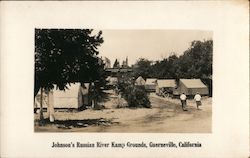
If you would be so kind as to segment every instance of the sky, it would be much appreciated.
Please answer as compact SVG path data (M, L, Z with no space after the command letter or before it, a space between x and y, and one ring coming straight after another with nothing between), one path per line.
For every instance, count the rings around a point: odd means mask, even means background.
M187 30L102 30L103 32L102 36L105 42L99 47L100 56L106 57L111 60L111 67L117 58L120 63L128 57L128 65L134 64L139 58L146 58L153 61L160 60L169 56L173 52L178 56L182 54L186 50L190 47L191 42L194 40L201 40L201 41L205 40L212 39L212 31Z

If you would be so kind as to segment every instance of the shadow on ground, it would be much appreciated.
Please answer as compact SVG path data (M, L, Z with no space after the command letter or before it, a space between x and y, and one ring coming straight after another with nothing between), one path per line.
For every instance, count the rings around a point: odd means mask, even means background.
M35 124L37 124L39 126L44 126L53 125L57 127L57 128L64 129L81 128L85 128L91 126L109 126L113 124L119 124L119 122L114 122L113 119L108 119L100 118L98 119L94 119L76 120L55 120L54 122L50 122L49 119L44 119L43 121L37 120L35 120Z

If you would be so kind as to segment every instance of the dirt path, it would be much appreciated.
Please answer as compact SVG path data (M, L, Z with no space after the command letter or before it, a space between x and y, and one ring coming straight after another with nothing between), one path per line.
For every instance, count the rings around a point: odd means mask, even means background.
M58 132L113 132L132 133L136 132L159 133L211 133L212 109L211 98L206 98L203 102L202 110L196 110L195 101L188 101L188 111L182 111L179 100L173 99L162 98L154 94L150 94L150 100L153 107L149 109L143 108L138 109L122 108L119 109L115 108L115 96L110 97L111 99L107 100L104 104L107 109L101 110L95 110L89 109L79 112L56 112L55 115L58 120L57 125L53 124L49 124L43 127L35 126L35 131ZM64 123L68 119L69 128L60 128L60 123ZM76 127L79 125L81 127Z

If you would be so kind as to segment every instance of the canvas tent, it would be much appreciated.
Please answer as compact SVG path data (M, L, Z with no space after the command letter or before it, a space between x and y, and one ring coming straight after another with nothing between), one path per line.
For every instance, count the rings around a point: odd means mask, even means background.
M178 88L177 90L179 94L184 93L187 95L195 95L197 92L202 95L208 95L209 91L208 92L208 87L199 79L180 79Z
M156 82L156 94L159 95L168 94L172 94L174 90L176 87L176 83L174 79L158 79Z
M40 102L41 96L41 92L40 89L36 96L34 102L35 100L34 104L34 108L40 108L40 104L41 100ZM48 106L47 107L48 101L48 94L47 93L43 93L42 102L43 108L47 108Z
M145 89L150 92L155 92L156 88L156 80L158 79L154 78L150 78L146 79L145 85Z
M145 85L145 81L140 75L135 81L135 85L144 86Z
M90 105L90 93L89 95L90 89L90 83L84 83L81 87L81 84L79 83L74 83L76 84L70 83L72 84L66 86L69 88L65 90L65 91L57 89L52 90L52 92L53 104L54 108L65 108L67 109L72 108L77 109L83 106L84 105ZM36 101L35 106L35 108L39 108L40 106L40 105L39 101ZM43 103L43 107L46 108L49 106L47 104L46 101L44 105ZM47 97L46 98L47 94L45 93L43 94L45 101ZM39 99L39 95L37 95L37 99Z

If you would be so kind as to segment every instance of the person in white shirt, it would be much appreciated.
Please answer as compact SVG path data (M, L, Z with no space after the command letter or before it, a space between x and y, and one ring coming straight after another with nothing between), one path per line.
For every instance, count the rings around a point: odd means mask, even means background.
M197 109L200 110L199 106L203 105L201 103L201 95L197 92L195 96L194 97L195 102L196 100Z
M187 111L186 106L186 98L187 98L185 94L186 93L182 93L180 96L180 98L182 106L183 111Z

